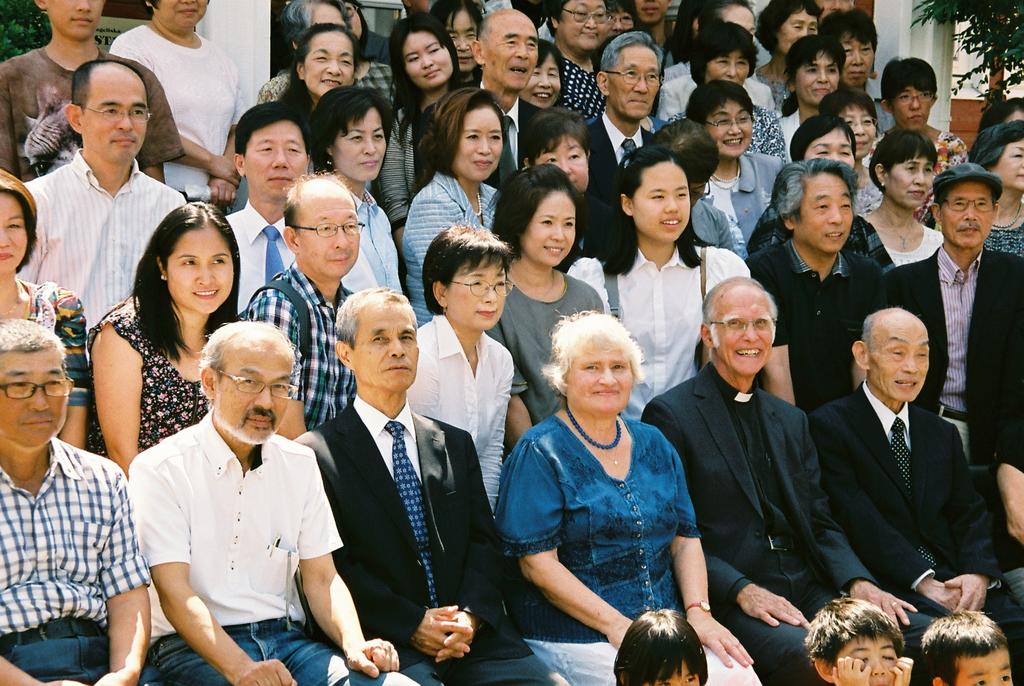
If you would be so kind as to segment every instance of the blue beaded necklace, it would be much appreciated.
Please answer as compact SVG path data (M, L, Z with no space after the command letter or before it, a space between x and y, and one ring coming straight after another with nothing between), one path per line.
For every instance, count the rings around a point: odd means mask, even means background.
M586 442L595 447L602 450L610 450L614 448L619 444L622 434L622 426L617 416L616 419L616 432L615 437L612 442L605 444L600 443L587 434L577 420L570 409L567 403L566 408L567 414L573 426L579 434L583 437Z

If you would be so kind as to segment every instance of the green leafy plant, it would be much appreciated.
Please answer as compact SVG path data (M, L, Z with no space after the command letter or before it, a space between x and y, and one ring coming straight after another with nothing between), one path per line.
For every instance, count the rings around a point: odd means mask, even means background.
M0 0L0 61L19 55L46 44L50 38L50 28L45 14L38 9L32 0Z
M915 23L922 24L926 22L952 23L958 27L955 37L960 48L981 58L979 65L959 78L959 87L968 82L987 90L986 97L989 101L1001 99L1006 88L1024 82L1024 0L923 0L918 8ZM994 74L996 78L990 89L989 80Z

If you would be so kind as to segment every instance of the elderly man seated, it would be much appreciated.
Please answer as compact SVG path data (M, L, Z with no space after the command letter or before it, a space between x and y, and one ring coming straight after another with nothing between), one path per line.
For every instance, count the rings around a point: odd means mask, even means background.
M394 647L384 641L365 641L349 591L335 570L331 555L341 544L311 451L275 433L295 388L289 381L295 356L285 335L270 324L243 322L224 325L210 336L199 362L202 386L212 410L199 424L183 430L137 457L131 465L131 491L138 510L141 544L154 578L154 642L149 655L169 684L196 686L287 686L410 685L410 681L397 674L381 674L399 667ZM297 571L301 572L302 589L316 623L333 645L311 641L300 629L304 616L295 581Z
M817 457L804 413L759 388L754 381L771 356L777 310L773 299L758 282L737 276L717 284L705 298L701 335L712 361L698 375L651 401L642 418L660 428L682 457L707 560L710 611L750 651L757 673L766 686L820 685L819 677L805 654L803 643L810 616L841 592L874 603L904 625L909 644L918 643L927 622L909 604L880 589L829 512L825 494L819 486Z
M929 333L922 321L905 310L891 307L866 317L861 338L852 346L857 365L866 373L866 382L852 394L821 407L811 415L811 429L821 458L823 488L828 492L834 514L847 531L855 550L879 579L922 612L938 617L958 610L982 610L998 623L1008 637L1014 669L1024 672L1024 611L1000 585L1002 576L994 555L985 505L973 487L957 428L933 413L912 404L922 389L929 369Z
M139 549L124 475L114 463L81 451L55 438L63 424L72 383L64 373L64 349L56 335L32 321L12 319L0 323L0 513L0 678L4 686L38 686L39 682L100 684L104 686L133 686L140 677L149 630L148 571Z

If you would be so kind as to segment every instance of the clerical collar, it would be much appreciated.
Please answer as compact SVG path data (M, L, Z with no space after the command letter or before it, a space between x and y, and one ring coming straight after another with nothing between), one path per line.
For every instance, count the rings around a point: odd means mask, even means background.
M726 381L721 376L713 365L709 365L716 383L725 400L730 400L740 403L748 403L754 398L754 393L746 393L739 391L733 387Z

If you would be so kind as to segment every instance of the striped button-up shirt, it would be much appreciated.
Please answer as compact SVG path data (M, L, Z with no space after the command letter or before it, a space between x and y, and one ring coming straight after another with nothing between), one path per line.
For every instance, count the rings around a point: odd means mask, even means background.
M76 293L82 301L87 322L98 322L107 311L130 294L137 265L155 228L170 211L184 204L184 197L180 193L142 173L134 162L128 181L112 197L99 183L80 151L69 165L27 183L38 205L37 243L30 261L21 274L22 278L33 283L52 281Z
M939 400L945 406L963 412L967 411L965 396L966 390L966 367L968 339L980 265L981 252L964 273L944 249L937 250L938 273L944 309L948 351L948 363L946 377Z
M124 475L113 462L77 449L54 438L50 443L50 464L36 496L20 488L0 468L0 635L23 631L62 617L78 617L106 624L106 602L110 598L149 583L149 571L138 546L132 508Z
M316 428L341 413L354 398L356 386L354 376L341 362L335 352L337 337L335 326L336 310L344 300L345 290L339 287L335 303L328 303L312 282L294 264L279 277L291 284L306 301L307 313L297 313L288 298L277 290L265 290L257 294L250 303L245 318L251 321L263 321L274 325L286 334L295 348L296 356L291 382L299 387L297 399L304 404L305 426L309 429ZM302 350L299 316L309 317L311 350Z

